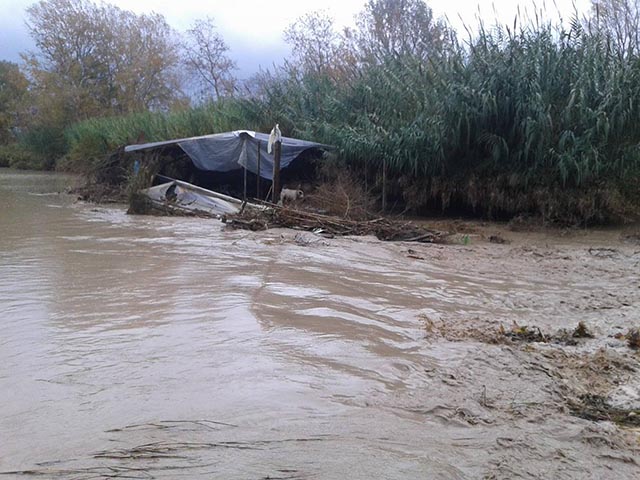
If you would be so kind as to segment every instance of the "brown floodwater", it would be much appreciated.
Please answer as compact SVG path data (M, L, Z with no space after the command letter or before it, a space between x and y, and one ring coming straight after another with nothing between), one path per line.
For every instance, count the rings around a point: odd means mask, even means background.
M0 478L208 478L279 479L460 478L638 478L638 431L606 422L593 422L569 414L563 397L597 389L628 409L640 405L638 357L614 334L640 324L640 247L618 231L576 233L571 237L513 233L512 244L496 245L482 241L481 229L470 235L471 244L425 245L379 242L372 238L329 239L288 230L261 232L227 231L219 221L170 217L127 216L122 205L97 206L80 202L62 192L76 180L66 175L0 171ZM522 346L488 341L483 334L498 335L497 325L532 324L547 332L570 327L583 320L597 333L595 340L563 348L540 343ZM611 364L626 366L617 384L592 368L584 375L584 361L602 353Z

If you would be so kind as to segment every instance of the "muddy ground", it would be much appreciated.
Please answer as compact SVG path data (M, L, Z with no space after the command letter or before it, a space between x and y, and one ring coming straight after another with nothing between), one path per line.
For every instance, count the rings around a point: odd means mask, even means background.
M448 352L451 360L438 368L425 370L430 380L415 403L407 402L405 409L413 415L440 418L444 428L453 425L466 425L471 433L469 443L483 441L489 465L483 478L636 478L640 473L640 357L637 334L640 323L640 236L636 227L621 229L545 229L538 226L524 227L502 224L444 220L427 222L431 227L454 232L452 245L404 245L400 252L416 270L427 269L432 263L454 272L462 272L476 284L458 292L460 302L468 308L445 311L427 308L417 316L424 322L424 340L436 351ZM422 403L432 389L438 389L440 401Z

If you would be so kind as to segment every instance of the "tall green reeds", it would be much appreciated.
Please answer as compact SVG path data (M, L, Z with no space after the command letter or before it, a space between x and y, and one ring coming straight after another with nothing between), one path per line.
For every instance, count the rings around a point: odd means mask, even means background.
M566 31L545 26L508 35L499 30L481 33L468 50L462 48L430 65L417 64L410 58L390 59L388 64L374 66L366 69L360 83L345 91L343 110L349 121L332 132L346 154L356 159L380 163L384 157L392 170L420 175L464 175L470 170L479 174L517 173L532 181L543 174L547 181L556 181L564 185L580 186L597 179L624 178L628 172L637 172L639 163L640 117L638 109L640 98L640 64L636 59L622 60L608 51L604 39L578 29Z
M585 31L577 21L569 28L548 25L524 26L517 32L502 28L482 29L476 38L464 47L453 41L445 54L435 55L431 62L421 62L410 56L394 56L373 65L362 64L357 75L342 82L331 82L307 75L280 83L276 98L294 130L325 143L335 144L351 162L379 169L384 161L390 174L400 180L407 202L417 207L431 203L446 207L454 201L479 213L541 213L550 217L601 221L609 217L605 210L625 210L624 193L637 193L640 186L640 58L623 58L611 49L606 35ZM303 102L314 98L312 109Z
M133 143L141 143L203 135L242 128L251 128L244 119L246 115L242 113L242 102L231 100L168 113L156 112L147 112L118 117L95 118L73 125L66 130L65 136L68 147L66 162L69 167L82 171L85 166L90 169L93 161L111 153L118 148Z

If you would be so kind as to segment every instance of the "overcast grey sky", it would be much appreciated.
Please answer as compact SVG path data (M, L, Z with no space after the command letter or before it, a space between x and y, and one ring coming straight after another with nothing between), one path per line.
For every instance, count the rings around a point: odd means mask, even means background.
M219 0L107 0L106 2L137 13L156 12L164 15L170 25L179 31L184 31L195 19L212 16L231 50L230 54L238 63L240 77L248 77L262 66L267 68L287 55L288 49L282 38L283 29L306 12L322 9L334 17L339 26L351 25L355 14L362 9L367 0L336 0L314 1L288 0L243 0L239 1ZM533 9L534 1L494 0L467 1L445 0L427 1L437 16L447 16L453 25L460 29L461 19L468 24L474 24L478 10L485 21L492 22L497 17L501 23L512 23L519 4L522 10ZM36 2L32 0L0 0L0 59L19 62L19 52L34 48L24 23L26 22L25 8ZM590 4L590 0L537 0L535 4L549 12L559 11L566 20L571 16L575 5L581 13L587 13ZM550 13L552 19L558 16Z

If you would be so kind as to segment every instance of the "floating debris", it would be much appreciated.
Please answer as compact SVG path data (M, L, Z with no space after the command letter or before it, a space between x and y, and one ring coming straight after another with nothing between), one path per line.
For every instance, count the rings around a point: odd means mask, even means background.
M580 321L572 333L572 337L575 338L594 338L594 336L588 328L584 322Z
M636 328L630 328L626 334L619 332L611 336L614 338L622 341L626 340L628 347L635 350L640 349L640 329Z
M635 350L640 349L640 329L636 328L631 328L625 336L627 341L627 345L631 348Z
M509 243L506 239L499 235L490 235L488 239L490 243L503 244L507 244Z
M234 214L224 215L221 220L231 228L250 230L254 231L280 227L309 231L321 231L325 234L341 236L348 235L375 235L378 239L388 241L400 241L434 243L443 243L449 237L447 233L430 229L408 222L401 222L383 218L378 218L366 221L359 221L298 210L283 206L269 205L270 208L262 210L247 210Z
M500 324L499 332L503 335L513 340L529 342L540 342L547 343L550 338L544 335L539 327L535 326L533 327L529 327L525 325L519 325L513 320L512 329L507 330Z

